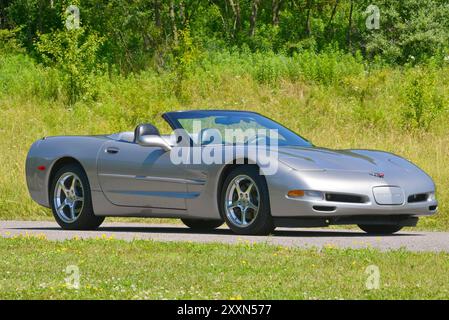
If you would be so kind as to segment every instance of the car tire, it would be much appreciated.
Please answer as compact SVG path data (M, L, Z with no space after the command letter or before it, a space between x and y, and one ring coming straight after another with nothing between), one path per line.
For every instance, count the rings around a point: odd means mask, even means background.
M76 164L67 164L56 171L51 182L49 197L50 203L55 220L63 229L70 230L93 230L98 228L104 220L104 217L95 216L93 209L89 182L86 174L82 168Z
M219 198L219 208L221 216L228 226L234 233L244 235L267 235L273 232L275 228L270 208L268 187L264 176L260 175L258 166L253 165L242 165L234 168L226 177L223 184Z
M401 230L403 226L393 225L358 225L360 229L364 231L369 234L388 235L393 234Z
M197 219L188 219L182 218L181 220L185 225L193 230L206 231L213 230L219 227L223 224L223 221L219 220L215 220Z

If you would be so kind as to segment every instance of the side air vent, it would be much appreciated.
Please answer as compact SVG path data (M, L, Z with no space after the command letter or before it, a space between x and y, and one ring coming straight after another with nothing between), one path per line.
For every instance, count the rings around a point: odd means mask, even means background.
M411 203L422 202L427 201L428 197L428 194L424 193L420 193L422 194L414 194L409 196L408 198L408 202Z
M363 203L367 202L367 198L363 196L347 194L331 193L326 193L325 197L326 201L338 202L351 203Z
M313 209L316 211L327 212L331 212L336 210L336 207L334 206L313 206Z

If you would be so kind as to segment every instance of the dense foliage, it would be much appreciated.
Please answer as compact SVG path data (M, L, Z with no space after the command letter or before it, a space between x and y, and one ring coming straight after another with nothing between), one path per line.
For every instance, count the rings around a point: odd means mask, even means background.
M296 78L295 69L290 72L285 59L293 58L303 72L319 72L308 77L329 83L333 81L335 72L342 72L326 56L341 57L345 54L354 56L354 61L365 61L365 66L432 64L440 65L449 62L449 0L411 0L397 1L379 0L374 4L367 0L182 0L114 0L110 1L88 0L2 0L0 7L0 53L15 52L23 48L38 61L62 71L65 89L70 104L81 98L95 98L95 75L105 72L127 74L149 69L175 72L179 92L180 83L193 64L203 64L205 58L224 51L246 55L252 52L268 58L274 54L286 58L272 65L260 59L261 67L256 77L264 81L269 81L292 72ZM415 112L407 115L421 127L427 127L430 122ZM342 66L350 71L360 66L348 63ZM437 101L432 108L436 113L441 109ZM324 59L316 59L318 54ZM415 109L421 107L415 103Z
M81 25L87 35L95 35L105 39L97 53L100 60L126 73L144 69L150 66L159 68L168 65L180 51L179 47L187 31L195 47L209 51L235 48L242 50L283 53L289 56L309 50L316 52L336 48L353 53L360 51L363 56L371 60L379 59L386 62L400 64L421 62L430 58L441 60L449 54L449 0L404 0L400 1L378 0L368 0L156 0L2 0L0 7L0 28L17 29L17 39L31 54L38 56L36 45L41 35L58 33L65 28L65 20L70 13L66 11L69 5L78 5Z

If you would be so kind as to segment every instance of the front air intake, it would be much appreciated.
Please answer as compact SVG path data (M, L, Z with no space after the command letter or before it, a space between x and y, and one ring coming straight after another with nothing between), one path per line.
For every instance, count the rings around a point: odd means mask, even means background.
M336 207L334 206L313 206L313 209L316 211L327 212L331 212L336 210Z
M351 203L364 203L368 201L365 197L357 195L346 194L334 193L326 193L325 197L326 201L336 202Z
M409 196L408 199L408 203L412 203L421 202L427 201L428 197L428 194L424 193L420 193L422 194L414 194Z

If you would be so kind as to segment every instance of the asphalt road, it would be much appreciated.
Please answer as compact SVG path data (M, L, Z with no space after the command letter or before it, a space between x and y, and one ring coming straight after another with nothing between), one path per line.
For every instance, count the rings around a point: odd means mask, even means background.
M252 243L265 243L284 246L308 248L312 247L321 248L327 246L342 248L363 248L368 247L377 248L384 251L394 249L405 248L411 251L431 251L436 252L440 251L449 252L449 232L413 232L405 231L389 236L371 236L357 230L325 229L292 229L278 228L272 236L243 236L235 235L228 229L223 227L210 232L195 232L179 224L118 223L104 223L97 231L63 231L55 222L39 221L0 221L0 237L12 237L19 234L24 235L29 234L36 235L45 234L48 240L64 240L76 237L81 238L112 237L129 241L135 239L150 239L158 241L189 241L201 243L217 242L230 244L248 241Z

